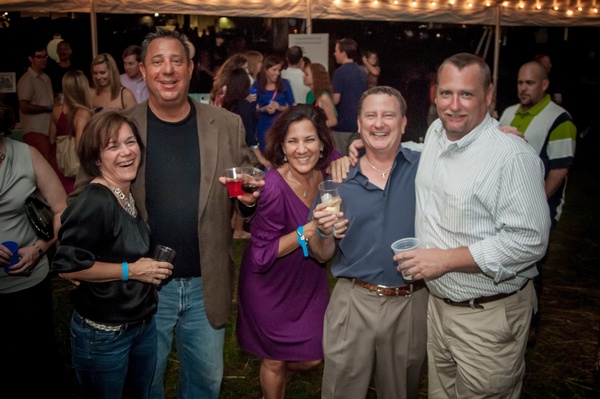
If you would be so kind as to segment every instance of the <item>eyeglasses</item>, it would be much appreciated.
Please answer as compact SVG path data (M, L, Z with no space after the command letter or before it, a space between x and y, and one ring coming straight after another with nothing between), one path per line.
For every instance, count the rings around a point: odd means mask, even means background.
M41 59L49 58L48 57L48 55L35 55L34 58Z

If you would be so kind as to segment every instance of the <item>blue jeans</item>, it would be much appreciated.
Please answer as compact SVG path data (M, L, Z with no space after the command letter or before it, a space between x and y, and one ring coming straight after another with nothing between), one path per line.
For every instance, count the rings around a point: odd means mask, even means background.
M155 316L158 337L157 360L155 377L151 390L151 399L165 399L163 377L165 371L174 333L176 337L176 349L180 364L177 398L184 399L218 399L223 373L223 352L225 329L215 329L210 325L205 311L201 277L174 279L159 288L159 300L157 312Z
M70 322L71 336L72 361L81 390L83 398L116 399L123 397L141 399L149 397L149 390L154 374L156 362L156 325L154 319L131 327L126 325L121 331L105 331L92 326L81 317L78 313L74 312Z

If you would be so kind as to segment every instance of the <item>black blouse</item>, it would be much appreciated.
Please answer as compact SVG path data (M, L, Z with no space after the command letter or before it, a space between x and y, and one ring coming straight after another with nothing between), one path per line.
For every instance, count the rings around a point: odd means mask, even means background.
M97 261L112 263L134 262L148 254L150 239L149 228L139 215L135 218L128 214L108 187L98 184L90 183L64 212L61 217L62 224L58 236L60 243L52 264L52 269L59 273L68 273L88 269ZM132 322L144 319L155 313L157 304L157 294L154 285L134 280L127 281L97 282L83 282L72 292L72 300L76 311L83 317L97 322L114 323Z

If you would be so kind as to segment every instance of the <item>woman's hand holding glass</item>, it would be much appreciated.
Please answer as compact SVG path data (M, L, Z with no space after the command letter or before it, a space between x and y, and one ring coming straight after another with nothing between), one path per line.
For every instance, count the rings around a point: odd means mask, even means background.
M314 220L318 233L319 231L324 238L331 236L335 238L340 239L344 237L344 234L347 229L348 219L343 218L344 214L343 212L332 212L328 210L327 211L328 203L320 203L315 208L313 212L313 222Z
M151 284L160 284L162 280L168 278L172 273L173 265L169 262L159 261L149 258L141 258L137 261L129 264L129 274L128 278Z

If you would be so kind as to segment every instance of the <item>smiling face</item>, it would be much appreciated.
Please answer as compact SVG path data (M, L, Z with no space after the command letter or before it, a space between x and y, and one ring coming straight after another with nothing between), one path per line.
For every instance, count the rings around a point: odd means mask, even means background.
M97 162L101 175L109 184L122 189L129 186L131 181L135 179L140 162L140 148L131 128L127 123L123 123L116 134L111 138L106 146L101 150L99 159Z
M172 38L159 38L154 40L149 44L145 58L140 66L140 69L145 79L149 94L151 105L182 105L187 102L187 96L193 65L187 58L185 50L182 44L179 40Z
M364 100L361 107L361 111L358 117L358 129L366 149L370 151L381 153L396 153L399 147L407 123L407 119L402 113L398 99L391 95L381 93L368 95Z
M141 75L140 69L139 67L139 63L137 60L136 55L130 55L122 59L123 60L124 70L127 76L131 79L138 79Z
M111 84L110 78L110 74L107 63L104 62L93 66L92 71L92 76L94 80L95 86L101 88L107 87Z
M488 112L488 108L492 102L493 89L491 85L485 90L482 81L482 75L477 64L469 65L460 70L454 65L447 63L440 72L438 79L438 86L435 100L438 114L449 140L456 141L468 134L483 121Z
M277 64L267 69L266 72L267 82L270 83L277 83L278 80L281 73L282 64Z
M287 158L290 167L301 174L306 174L313 171L319 159L320 152L323 146L318 136L316 128L310 120L304 119L290 124L283 143L283 151Z

